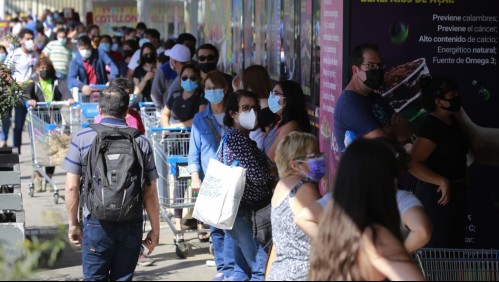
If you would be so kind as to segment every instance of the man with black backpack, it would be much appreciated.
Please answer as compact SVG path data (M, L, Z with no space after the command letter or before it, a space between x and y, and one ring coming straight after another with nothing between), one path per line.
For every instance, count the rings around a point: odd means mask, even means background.
M63 166L67 173L65 193L69 227L68 235L70 243L77 248L82 248L82 255L84 280L104 281L113 280L119 281L132 280L142 243L152 253L159 241L159 206L156 183L158 177L150 144L138 131L127 126L124 119L129 105L129 96L124 88L109 86L102 91L99 98L99 112L103 117L102 121L78 132L73 138ZM142 242L143 211L144 207L148 215L152 229ZM78 220L78 211L81 203L83 207L83 233Z

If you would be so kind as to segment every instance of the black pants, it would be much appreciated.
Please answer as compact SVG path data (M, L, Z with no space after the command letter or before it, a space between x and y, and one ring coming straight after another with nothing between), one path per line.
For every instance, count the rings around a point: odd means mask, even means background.
M455 183L451 184L451 195L449 203L445 206L439 205L438 201L441 197L441 193L437 192L438 186L425 182L419 181L415 193L423 205L430 219L433 226L433 231L431 239L425 247L428 248L464 248L466 229L466 214L467 210L466 199L466 189L464 181L459 183Z

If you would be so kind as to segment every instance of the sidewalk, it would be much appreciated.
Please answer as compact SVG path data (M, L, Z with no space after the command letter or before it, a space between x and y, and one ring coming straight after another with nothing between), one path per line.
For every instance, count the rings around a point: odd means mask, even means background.
M192 247L192 254L186 259L180 259L176 256L173 234L166 222L161 222L160 244L151 256L155 261L154 265L147 267L137 266L134 281L156 280L197 281L209 281L216 275L216 268L206 266L206 260L214 258L209 253L209 243L200 243L197 239L197 233L185 233L185 239ZM41 239L49 238L54 235L58 226L67 224L67 219L64 201L61 197L58 204L54 204L53 193L35 193L34 197L29 197L28 190L32 172L31 149L28 133L24 131L20 170L21 174L23 201L26 217L26 236L37 236ZM33 276L38 280L55 281L69 281L82 280L81 253L75 250L68 244L53 267L37 271ZM64 195L64 187L65 173L61 167L57 167L54 178L61 196ZM150 229L146 225L146 230Z

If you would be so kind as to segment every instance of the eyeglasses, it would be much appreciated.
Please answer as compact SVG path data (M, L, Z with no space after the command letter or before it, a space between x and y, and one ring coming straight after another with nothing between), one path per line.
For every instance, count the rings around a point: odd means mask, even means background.
M197 81L197 77L193 76L184 76L180 79L182 79L182 81L187 81L188 79L192 81Z
M255 112L256 111L259 109L257 105L252 106L248 105L243 105L239 107L241 108L240 109L244 112L250 112L252 108Z
M324 157L324 153L313 153L311 154L307 154L307 155L295 158L295 160L304 160L320 158Z
M282 93L280 93L275 91L271 91L270 94L270 96L280 96L284 98L284 94Z
M368 66L368 70L372 70L385 69L386 65L385 63L367 63L363 64L360 65L366 65Z
M199 62L202 62L209 61L207 62L214 61L216 57L213 55L209 55L207 56L199 56L198 59Z

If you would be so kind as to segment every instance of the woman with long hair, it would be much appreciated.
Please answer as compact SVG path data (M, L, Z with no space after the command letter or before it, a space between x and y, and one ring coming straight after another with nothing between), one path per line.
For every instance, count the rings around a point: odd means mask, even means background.
M157 68L157 56L155 47L150 43L145 43L142 47L140 51L140 56L139 63L138 67L134 70L133 75L133 80L135 85L134 94L140 94L136 101L148 102L152 102L151 95L151 91L153 79Z
M408 254L404 247L400 227L400 217L396 202L396 179L398 171L395 153L389 146L378 140L356 139L346 150L340 161L333 192L333 196L320 222L318 235L312 246L309 279L325 281L348 280L424 280L423 276Z

